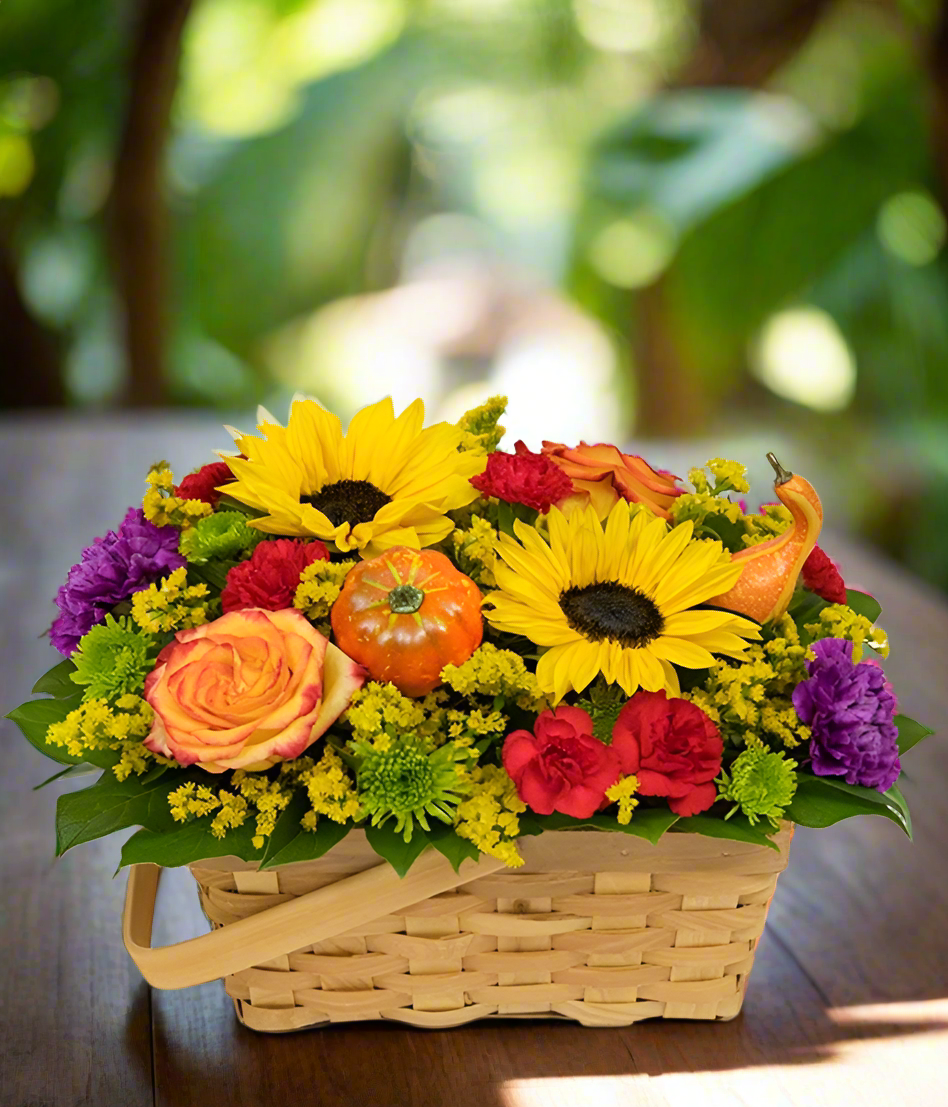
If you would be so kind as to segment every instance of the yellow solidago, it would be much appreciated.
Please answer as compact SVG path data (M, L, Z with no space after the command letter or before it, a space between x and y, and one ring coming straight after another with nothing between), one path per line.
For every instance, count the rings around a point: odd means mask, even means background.
M853 642L853 662L857 663L863 658L863 646L867 644L884 658L888 656L889 650L887 635L882 629L874 626L866 616L859 615L846 606L834 604L821 610L817 623L807 623L804 628L814 641L829 638L845 639Z
M470 744L475 738L488 736L493 734L503 735L507 728L507 716L496 710L488 712L475 710L468 712L451 709L446 712L448 737L456 741L460 745Z
M303 572L294 596L294 607L304 613L310 621L314 623L320 631L328 636L331 630L329 619L331 609L341 591L345 578L356 562L352 559L339 562L317 561L308 566Z
M435 745L447 737L447 714L442 705L445 698L444 691L434 691L418 701L403 695L390 683L369 682L355 693L343 718L354 730L354 739L370 741L390 730L396 733L412 733L430 739Z
M470 518L470 525L464 529L456 529L451 536L455 557L460 568L480 585L485 588L496 588L494 569L496 558L494 547L497 540L497 532L486 517L473 514Z
M628 825L632 818L633 812L639 801L635 798L635 794L638 790L639 785L638 778L634 775L629 775L619 780L606 791L606 798L619 805L617 820L620 825Z
M750 490L750 486L747 482L747 466L737 461L730 461L722 457L712 457L705 467L712 478L709 480L703 469L688 469L688 478L694 486L695 492L719 495L723 492L735 492L744 497Z
M182 567L175 570L167 577L134 594L131 599L132 615L139 628L148 633L157 633L180 630L203 625L216 616L219 601L211 600L208 586L203 583L187 585L187 569Z
M191 782L182 785L167 795L172 818L176 821L184 823L200 817L208 815L221 806L220 801L209 787Z
M231 785L237 787L240 796L246 800L256 809L255 835L251 841L255 849L262 849L265 840L273 831L279 816L288 805L292 797L292 790L285 780L270 781L265 775L247 773L239 769L233 774Z
M188 783L169 793L168 801L172 817L175 821L186 822L207 816L216 811L210 826L211 833L216 838L223 839L229 830L241 827L248 817L248 803L244 797L220 788L216 794L207 786ZM261 838L259 843L255 840L254 845L259 849L264 842Z
M158 526L173 525L180 527L188 527L198 520L210 514L213 510L210 504L198 499L180 499L173 494L174 482L172 471L167 461L158 461L150 470L146 477L148 488L143 500L143 510L146 519Z
M243 796L231 793L221 788L218 794L221 805L211 824L211 832L214 837L221 839L225 837L228 830L235 829L243 825L249 815L248 802Z
M499 696L537 713L547 707L547 701L539 692L534 675L528 671L519 656L488 644L481 646L462 666L446 666L442 674L446 688L439 689L418 700L407 698L389 683L369 682L355 694L343 718L353 729L353 740L370 742L380 749L387 749L394 736L411 734L423 739L434 749L449 740L461 747L470 746L479 738L493 735L502 736L508 728L509 721L500 704L477 702L477 696L493 702ZM451 697L447 689L453 689L469 701L469 707L446 706Z
M527 669L522 657L511 651L499 649L490 643L484 643L461 666L449 665L442 670L442 678L447 686L469 698L479 695L492 698L501 696L525 710L538 713L550 705L547 697L541 692L536 676Z
M743 538L744 546L753 546L769 540L783 533L793 524L793 518L791 512L785 505L779 503L763 505L761 514L752 514L744 516L744 524L747 532Z
M455 826L456 833L471 842L482 852L501 860L510 867L518 867L524 864L515 844L520 832L518 815L526 810L526 806L519 798L514 783L502 767L496 766L475 767L470 774L472 793L458 805Z
M365 813L359 800L354 783L338 753L331 747L327 746L320 760L299 774L298 780L306 789L312 808L303 816L302 823L303 828L311 831L316 829L319 816L325 816L338 823L344 823L349 819L358 820L364 817Z
M140 697L133 695L123 695L111 706L103 699L90 699L71 712L60 722L51 724L46 733L48 743L65 748L71 756L82 757L88 752L110 750L120 752L120 758L113 771L119 780L124 780L132 773L141 774L154 764L156 759L140 742L150 731L153 718L153 709Z
M489 398L486 402L466 412L456 424L462 432L461 449L483 454L488 454L496 449L506 429L498 424L506 409L507 403L507 396L495 396Z
M792 748L809 739L809 729L798 718L790 697L795 686L806 677L805 664L806 652L792 619L784 615L774 625L777 636L765 642L751 645L738 664L720 660L710 668L708 677L703 686L695 689L685 697L706 712L719 727L725 740L734 745L776 744Z
M233 774L230 785L236 792L219 789L216 793L207 785L184 784L169 794L168 800L173 820L180 822L186 822L216 814L210 825L211 833L218 838L224 838L229 830L241 827L252 814L256 813L255 833L252 842L255 849L262 849L266 839L273 831L277 819L292 799L292 781L284 779L273 781L263 774L252 774L238 771Z

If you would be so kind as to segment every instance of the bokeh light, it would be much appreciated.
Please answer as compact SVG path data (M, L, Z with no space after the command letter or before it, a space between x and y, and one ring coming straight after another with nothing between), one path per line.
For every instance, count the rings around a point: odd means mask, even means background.
M820 412L838 411L847 407L853 399L856 383L856 363L852 352L835 321L825 312L814 307L802 307L781 312L773 316L764 326L752 352L752 366L758 379L777 395Z
M932 263L946 242L946 222L945 217L932 196L924 190L913 190L900 193L890 198L881 208L877 220L877 232L880 240L888 252L907 264L914 266L921 266Z
M661 213L648 208L643 208L628 217L614 221L602 229L590 243L589 262L602 278L617 287L631 289L648 285L660 275L672 258L677 242L675 228Z

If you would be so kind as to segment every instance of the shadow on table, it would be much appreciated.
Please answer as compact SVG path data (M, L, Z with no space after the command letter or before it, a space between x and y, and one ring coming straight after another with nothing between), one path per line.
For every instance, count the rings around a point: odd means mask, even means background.
M653 1021L622 1029L582 1030L572 1023L540 1020L498 1021L440 1032L411 1031L401 1026L370 1022L281 1035L261 1035L241 1027L217 983L178 994L154 993L152 1003L156 1104L180 1106L265 1105L299 1097L303 1103L394 1107L405 1104L444 1107L516 1107L523 1103L559 1104L542 1089L536 1101L514 1090L523 1082L578 1079L562 1102L596 1103L596 1089L581 1081L599 1077L657 1076L668 1073L719 1072L763 1066L813 1065L833 1060L849 1043L872 1042L948 1031L948 1019L902 1017L841 1020L826 1011L754 1011L767 1003L748 1004L744 1014L729 1024Z
M612 1102L610 1078L625 1077L614 1102L624 1102L630 1091L642 1090L634 1079L679 1073L722 1073L766 1067L821 1065L861 1051L877 1051L883 1043L933 1037L922 1062L934 1072L948 1029L948 1001L938 971L931 972L924 987L918 974L873 989L872 980L850 978L848 1002L871 1005L833 1010L803 972L776 929L769 928L759 950L743 1014L730 1023L646 1021L627 1028L586 1030L564 1020L497 1020L444 1031L412 1030L394 1023L363 1022L281 1035L262 1035L241 1027L219 981L178 992L152 992L150 999L156 1107L271 1107L299 1098L301 1107L357 1104L361 1107L523 1107ZM183 880L170 882L158 943L177 940L200 928L191 884ZM665 1103L654 1087L645 1100L655 1106ZM880 1070L877 1058L866 1073Z

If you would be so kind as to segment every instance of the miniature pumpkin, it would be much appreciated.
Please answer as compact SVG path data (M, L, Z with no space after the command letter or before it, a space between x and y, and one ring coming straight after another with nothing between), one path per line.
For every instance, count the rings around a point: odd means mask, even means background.
M794 522L785 532L767 541L735 553L732 560L746 565L736 585L730 590L707 601L711 605L741 613L762 623L780 616L787 610L804 562L815 545L821 529L823 516L821 502L813 486L803 478L784 469L770 452L767 456L776 473L774 485L776 496L791 512Z
M467 660L482 641L481 593L472 579L457 570L446 556L435 551L393 547L380 556L360 563L346 577L344 586L330 613L333 632L338 648L366 668L374 679L393 683L403 694L415 697L425 695L441 684L441 671L447 664L460 664Z

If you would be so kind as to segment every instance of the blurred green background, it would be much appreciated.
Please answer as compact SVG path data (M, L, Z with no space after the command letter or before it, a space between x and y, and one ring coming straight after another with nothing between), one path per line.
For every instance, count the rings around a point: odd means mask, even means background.
M389 392L399 406L420 393L432 418L452 417L493 391L510 395L510 430L536 448L541 438L676 442L699 465L709 453L754 454L777 444L792 468L818 475L836 526L861 532L935 584L948 587L948 5L930 0L242 0L2 0L0 23L0 399L9 421L26 409L213 408L234 419L261 401L280 415L298 389L347 414Z

